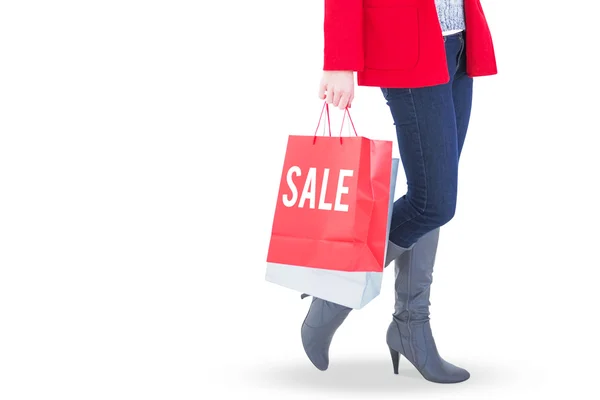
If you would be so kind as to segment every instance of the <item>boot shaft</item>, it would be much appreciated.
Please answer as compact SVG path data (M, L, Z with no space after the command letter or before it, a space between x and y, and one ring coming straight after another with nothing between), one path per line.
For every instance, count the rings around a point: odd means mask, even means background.
M395 305L394 318L400 321L427 321L429 316L430 296L430 287L432 283L432 278L439 238L439 227L421 237L412 247L410 251L403 252L395 262Z

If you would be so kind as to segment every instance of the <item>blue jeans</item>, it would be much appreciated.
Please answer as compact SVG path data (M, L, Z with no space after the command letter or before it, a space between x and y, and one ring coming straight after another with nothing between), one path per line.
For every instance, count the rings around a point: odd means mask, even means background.
M465 139L471 111L473 79L466 75L465 38L463 32L445 37L445 44L450 80L447 84L414 89L396 88L381 88L391 112L396 129L400 154L407 181L408 192L394 203L389 240L402 247L410 247L423 235L445 224L453 218L456 206L458 167L459 159Z

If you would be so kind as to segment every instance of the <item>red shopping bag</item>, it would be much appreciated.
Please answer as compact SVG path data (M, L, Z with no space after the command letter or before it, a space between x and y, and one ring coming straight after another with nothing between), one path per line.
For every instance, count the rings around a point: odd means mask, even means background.
M331 129L328 136L289 136L268 251L267 262L271 264L306 267L314 269L355 272L383 272L387 240L388 216L390 201L390 183L392 171L392 141L374 140L358 136L354 128L355 137L331 137ZM347 116L355 128L347 108L341 126ZM326 103L322 109L327 111L327 119L329 123L329 111Z

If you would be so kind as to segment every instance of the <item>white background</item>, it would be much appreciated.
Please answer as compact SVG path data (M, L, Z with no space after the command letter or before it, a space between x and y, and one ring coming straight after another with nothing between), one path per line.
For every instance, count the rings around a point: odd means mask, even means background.
M384 336L393 311L392 269L386 270L382 292L367 308L352 313L333 339L330 370L318 372L303 354L299 333L310 299L300 301L299 294L264 281L266 254L287 134L312 134L322 102L316 97L322 59L322 1L50 1L4 0L0 9L0 399L35 399L284 399L383 398L438 399L523 399L564 396L580 399L597 398L599 241L599 103L597 3L588 1L559 2L510 0L482 2L494 35L500 75L477 79L472 121L461 162L459 203L456 218L442 229L432 295L432 324L442 356L470 370L473 378L459 385L438 385L427 382L404 360L399 376L393 375ZM359 88L351 111L360 134L374 138L395 138L391 117L378 88ZM341 111L334 111L333 127L338 127ZM403 175L399 177L398 196L405 189Z

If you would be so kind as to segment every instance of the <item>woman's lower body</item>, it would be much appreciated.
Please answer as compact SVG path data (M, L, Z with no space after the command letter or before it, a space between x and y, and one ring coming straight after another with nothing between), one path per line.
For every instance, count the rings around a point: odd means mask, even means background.
M383 95L390 109L396 129L400 154L407 180L408 192L394 203L386 264L395 261L396 277L396 301L393 319L388 330L387 339L396 373L399 356L403 355L430 381L447 383L464 381L469 378L468 372L444 361L438 354L429 326L429 295L440 227L452 219L455 213L457 194L458 166L470 118L472 98L473 79L466 74L465 35L461 32L444 37L450 80L447 84L413 89L395 88L382 88ZM302 327L302 340L307 355L317 368L325 370L329 365L328 352L333 336L350 312L349 308L314 297Z

